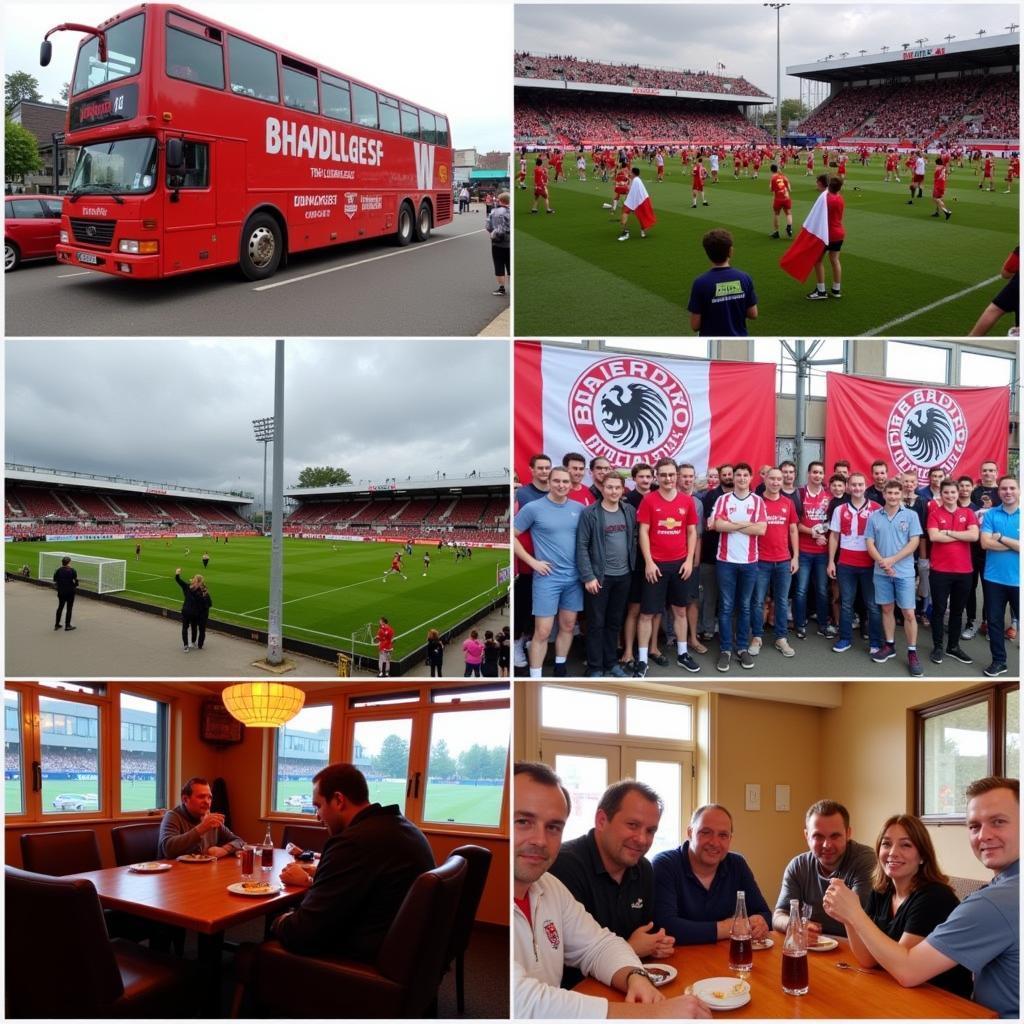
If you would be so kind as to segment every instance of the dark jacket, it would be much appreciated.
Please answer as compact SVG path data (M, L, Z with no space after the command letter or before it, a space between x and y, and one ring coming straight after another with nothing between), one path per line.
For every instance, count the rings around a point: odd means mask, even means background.
M53 579L56 585L58 595L63 597L74 595L78 586L78 578L76 570L69 566L61 566L53 573Z
M181 614L188 617L201 618L206 618L212 605L212 600L208 592L191 588L189 584L181 578L180 574L176 574L175 580L183 592L184 599Z
M310 889L294 912L278 920L274 933L290 952L309 955L329 953L364 961L372 961L415 879L435 866L432 851L423 833L400 813L397 804L383 807L375 802L359 813L343 831L327 840Z
M605 572L605 541L604 537L607 514L600 502L585 508L579 518L576 537L576 561L581 580L584 584L596 579L603 579ZM625 516L627 536L627 550L630 573L635 569L637 558L637 529L636 510L629 504L621 500L619 507Z

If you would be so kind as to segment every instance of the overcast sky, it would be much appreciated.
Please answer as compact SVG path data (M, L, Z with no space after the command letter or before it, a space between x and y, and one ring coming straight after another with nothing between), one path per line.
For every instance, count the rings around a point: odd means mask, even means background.
M7 461L211 488L262 492L263 446L255 441L251 420L273 414L274 342L261 340L81 342L31 341L6 341L5 457ZM305 465L342 465L355 479L433 475L438 469L452 478L474 470L499 472L509 464L509 391L507 342L481 341L287 341L285 377L285 484L291 487Z
M205 2L201 0L185 0L184 6L322 64L449 115L455 147L507 151L510 147L512 86L508 63L495 58L495 53L511 52L511 5L417 4L389 3L383 0L374 4ZM102 3L63 0L59 3L3 3L5 72L24 70L38 78L44 100L56 100L63 84L70 79L81 34L64 32L53 35L53 59L48 69L39 67L39 46L47 30L67 21L95 25L132 6L130 0L112 0Z
M591 5L519 4L515 11L515 49L541 54L555 54L662 67L713 71L719 63L726 65L725 74L744 77L770 95L774 95L776 76L776 14L759 3L738 5L724 2L713 5ZM902 42L928 36L928 45L944 45L947 33L966 40L983 27L989 35L1003 34L1005 26L1020 20L1016 5L976 5L968 2L954 6L910 3L903 0L894 3L826 3L791 5L781 11L783 98L799 97L799 79L786 77L785 66L813 62L831 53L879 52L882 45L898 48Z

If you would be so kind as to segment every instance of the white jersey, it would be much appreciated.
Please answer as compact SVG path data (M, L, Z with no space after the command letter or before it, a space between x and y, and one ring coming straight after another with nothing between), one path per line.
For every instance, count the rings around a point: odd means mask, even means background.
M717 154L712 154L710 157L710 169L713 171L719 171L719 158Z
M914 175L925 176L926 167L924 157L920 156L915 159L914 171Z

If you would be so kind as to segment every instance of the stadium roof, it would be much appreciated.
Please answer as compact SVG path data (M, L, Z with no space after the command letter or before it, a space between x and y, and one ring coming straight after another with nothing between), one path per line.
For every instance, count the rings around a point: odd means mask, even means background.
M517 88L551 90L576 93L585 92L640 97L659 97L692 100L719 101L747 104L769 104L773 102L771 97L727 91L717 92L670 89L573 81L516 77L513 84Z
M182 485L147 481L9 463L5 463L5 481L44 487L56 486L148 495L163 495L176 498L187 498L202 501L215 501L236 505L251 505L254 498L229 492L216 491Z
M940 45L917 47L912 44L885 52L844 57L831 55L813 63L787 66L786 75L822 82L845 82L901 76L934 74L940 72L975 70L979 68L1016 67L1019 63L1020 33L1006 33L986 39L981 38L959 41L950 41Z
M443 476L415 478L402 481L386 479L378 482L361 481L351 484L308 488L298 487L286 489L285 497L300 500L309 498L355 496L368 498L377 495L392 495L398 497L407 497L414 495L442 494L455 496L466 493L482 494L497 488L507 489L511 482L509 474L489 472L459 477L447 478Z

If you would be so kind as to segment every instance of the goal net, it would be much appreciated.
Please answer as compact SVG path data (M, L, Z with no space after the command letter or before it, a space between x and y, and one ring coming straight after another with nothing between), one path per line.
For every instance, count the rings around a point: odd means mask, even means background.
M51 580L54 572L59 568L64 557L71 557L71 567L77 571L80 586L100 594L126 590L126 560L107 558L67 552L40 552L38 576L42 580Z

